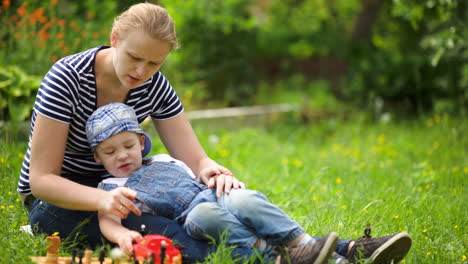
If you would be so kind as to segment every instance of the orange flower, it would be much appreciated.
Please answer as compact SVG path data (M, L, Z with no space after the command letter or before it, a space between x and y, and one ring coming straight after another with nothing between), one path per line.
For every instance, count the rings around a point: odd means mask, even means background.
M87 13L87 18L90 19L94 18L94 13L90 12Z
M61 27L63 27L66 23L65 19L61 19L58 21L58 25Z
M51 6L57 5L58 1L59 0L51 0L50 4L53 5Z
M60 41L58 45L60 48L64 48L65 46L65 42L64 41Z
M97 39L99 37L99 33L97 32L93 32L92 34L92 38Z
M49 39L49 33L46 31L42 29L38 32L38 34L41 38L43 41L44 39L44 41Z
M52 22L48 22L44 25L43 29L46 30L50 28L52 24L50 23Z
M58 56L54 55L51 57L51 62L56 62L58 60Z
M2 3L2 5L6 8L4 9L8 9L11 5L11 1L9 0L3 0Z
M84 29L81 33L82 38L83 37L86 37L88 34L89 33L85 30Z
M26 9L27 2L23 2L23 3L17 10L17 12L20 17L26 15L27 12Z
M21 20L17 22L16 25L17 28L20 29L24 27L24 25L23 20L22 22Z
M64 33L60 32L58 34L57 32L56 38L59 39L64 39L65 36Z

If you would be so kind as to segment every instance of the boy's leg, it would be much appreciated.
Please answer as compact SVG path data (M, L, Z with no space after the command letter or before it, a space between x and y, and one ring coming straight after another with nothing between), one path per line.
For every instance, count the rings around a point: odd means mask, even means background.
M286 244L295 239L305 232L305 231L297 222L293 220L275 205L271 204L263 194L257 191L245 189L233 189L228 196L224 194L218 201L219 204L233 215L244 225L259 237L266 240L269 244L274 245Z
M198 239L205 239L212 238L218 242L222 239L223 232L227 232L225 239L227 244L235 245L252 248L258 239L251 229L250 229L241 222L235 216L215 202L205 202L199 204L193 208L187 216L184 224L184 228L189 235Z

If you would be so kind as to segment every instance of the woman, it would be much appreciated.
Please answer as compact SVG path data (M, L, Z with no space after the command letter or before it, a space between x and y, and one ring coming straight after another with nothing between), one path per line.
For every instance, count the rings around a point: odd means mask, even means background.
M100 106L113 102L122 102L135 109L139 123L151 116L160 138L172 156L183 161L193 170L199 181L218 189L219 193L223 190L227 192L232 188L240 188L245 186L235 178L229 170L218 164L206 155L184 114L182 105L168 81L159 71L168 54L178 46L172 19L164 8L148 3L143 3L132 6L115 19L110 37L111 47L101 46L63 58L54 64L42 81L34 105L28 149L24 159L19 182L18 191L25 206L28 210L30 223L37 226L39 232L50 234L58 231L62 238L72 236L83 235L90 246L94 246L102 242L96 217L96 212L111 214L125 220L127 226L135 228L144 223L150 232L165 234L182 243L186 248L184 252L190 260L202 260L209 249L208 244L190 239L177 223L164 218L147 215L140 217L141 213L133 203L134 193L118 189L108 192L95 188L102 179L110 176L93 158L93 154L86 141L85 123L90 114Z

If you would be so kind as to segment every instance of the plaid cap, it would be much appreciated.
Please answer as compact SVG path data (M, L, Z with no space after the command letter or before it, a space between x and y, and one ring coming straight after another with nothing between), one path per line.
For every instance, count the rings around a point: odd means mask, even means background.
M95 151L98 144L110 137L121 132L128 131L142 134L145 136L144 149L141 156L145 157L151 150L151 141L148 135L144 133L139 124L134 109L122 103L111 103L100 107L94 111L88 119L86 125L86 134L88 142L92 150Z

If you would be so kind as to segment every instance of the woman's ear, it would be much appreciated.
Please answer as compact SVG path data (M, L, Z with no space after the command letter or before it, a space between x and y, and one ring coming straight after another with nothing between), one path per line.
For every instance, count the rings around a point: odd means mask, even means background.
M112 31L111 35L110 36L110 42L111 46L115 48L117 44L119 37L117 32L116 31Z
M102 163L102 162L98 155L96 151L94 153L93 151L94 158L97 163Z

